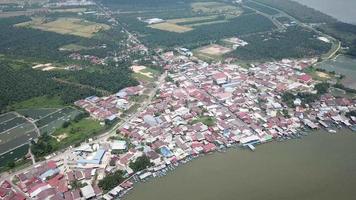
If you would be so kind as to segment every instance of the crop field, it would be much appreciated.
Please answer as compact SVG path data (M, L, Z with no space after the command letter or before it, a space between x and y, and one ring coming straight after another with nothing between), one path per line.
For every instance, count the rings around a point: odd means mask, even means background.
M46 19L42 18L33 18L32 21L16 24L16 26L21 27L27 27L31 28L38 29L45 31L55 32L61 34L68 34L73 35L90 38L91 37L96 33L100 31L101 30L106 30L111 29L109 25L92 22L76 18L59 18L53 21L46 21Z
M160 30L172 32L181 33L187 32L193 30L192 28L185 26L178 25L173 23L163 22L164 23L152 24L154 25L149 25L150 28L152 28Z
M22 158L28 153L29 145L27 144L24 145L18 148L17 149L7 153L0 155L0 171L1 171L5 168L6 168L7 163L18 160Z
M13 113L5 113L7 114L0 115L0 124L11 119L15 118L17 115Z
M206 54L214 56L220 56L224 54L228 53L232 51L232 49L216 44L214 44L212 45L206 46L199 49L198 52L205 54Z
M59 110L60 109L52 108L34 108L32 109L28 109L18 110L17 112L24 116L33 120L38 120L45 117L50 114L55 112Z
M16 117L14 118L4 122L0 123L0 132L2 132L17 126L22 124L28 121L25 118L21 117Z
M30 122L23 117L18 116L14 113L6 113L8 114L1 115L0 118L0 155L4 154L10 150L11 150L28 143L29 140L32 139L37 138L38 135L36 131L36 128L33 123Z
M64 122L72 120L82 112L78 110L70 107L65 107L67 108L64 108L48 115L46 117L42 118L36 122L37 127L39 128L41 133L51 133L62 126Z

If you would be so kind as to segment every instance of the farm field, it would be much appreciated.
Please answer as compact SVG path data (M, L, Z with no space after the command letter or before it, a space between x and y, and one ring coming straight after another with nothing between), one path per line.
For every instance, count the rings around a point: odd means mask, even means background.
M0 123L2 123L8 120L15 118L17 115L13 113L5 113L7 114L0 115Z
M38 120L45 117L46 116L59 110L60 109L52 108L31 108L33 109L28 109L18 110L17 112L24 116L33 120Z
M109 25L92 22L76 18L59 18L53 21L51 21L47 22L46 19L42 18L32 18L32 21L20 23L15 25L15 26L20 27L26 27L43 30L44 31L48 31L57 33L62 34L67 34L79 36L89 38L93 36L96 33L102 30L106 30L111 29Z
M0 132L2 132L17 126L22 124L28 121L25 118L21 117L15 117L15 118L5 121L1 122L0 125Z
M45 117L40 119L37 121L36 122L37 127L40 129L41 134L46 133L51 133L62 126L64 122L67 122L72 120L82 112L78 110L71 107L66 107Z
M6 170L7 166L7 164L13 161L16 161L22 158L28 153L29 146L30 145L26 144L22 146L13 151L0 155L0 171Z
M0 155L7 153L8 151L16 148L28 143L30 139L38 138L37 137L38 135L36 131L36 128L33 123L29 122L28 120L21 116L17 115L14 113L7 113L0 116Z

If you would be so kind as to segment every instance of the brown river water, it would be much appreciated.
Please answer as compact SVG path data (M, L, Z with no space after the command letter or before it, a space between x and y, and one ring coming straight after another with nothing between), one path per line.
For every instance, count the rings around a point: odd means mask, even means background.
M130 200L254 200L356 200L356 133L348 130L341 130L336 134L331 134L324 131L319 131L303 138L279 142L274 142L257 146L255 152L245 149L233 148L224 153L219 152L201 157L177 168L164 177L151 179L144 183L136 184L134 188L124 199Z

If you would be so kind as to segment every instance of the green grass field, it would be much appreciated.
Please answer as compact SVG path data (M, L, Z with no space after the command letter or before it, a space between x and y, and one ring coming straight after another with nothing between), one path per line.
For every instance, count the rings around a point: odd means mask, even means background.
M207 126L211 126L215 125L216 120L212 117L208 116L202 116L198 118L191 121L191 124L195 124L200 122L206 125Z
M72 122L68 127L64 128L59 128L51 135L57 140L53 141L54 148L59 149L69 145L84 141L84 140L94 136L95 135L99 132L103 130L104 130L104 126L100 125L101 124L97 121L90 119L83 119L78 122Z
M37 97L26 100L21 102L15 103L10 106L11 109L16 110L22 109L39 108L59 108L63 107L64 103L62 101L59 97L51 97L44 96L40 97Z

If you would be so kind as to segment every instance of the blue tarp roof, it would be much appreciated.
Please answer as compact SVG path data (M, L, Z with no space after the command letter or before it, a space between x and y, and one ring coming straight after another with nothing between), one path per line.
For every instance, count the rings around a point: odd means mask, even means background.
M59 173L61 171L57 168L55 169L51 169L45 172L39 176L40 179L44 180L48 179L47 178Z
M165 157L171 157L172 155L172 153L168 147L164 146L165 147L161 147L160 150L161 154Z

